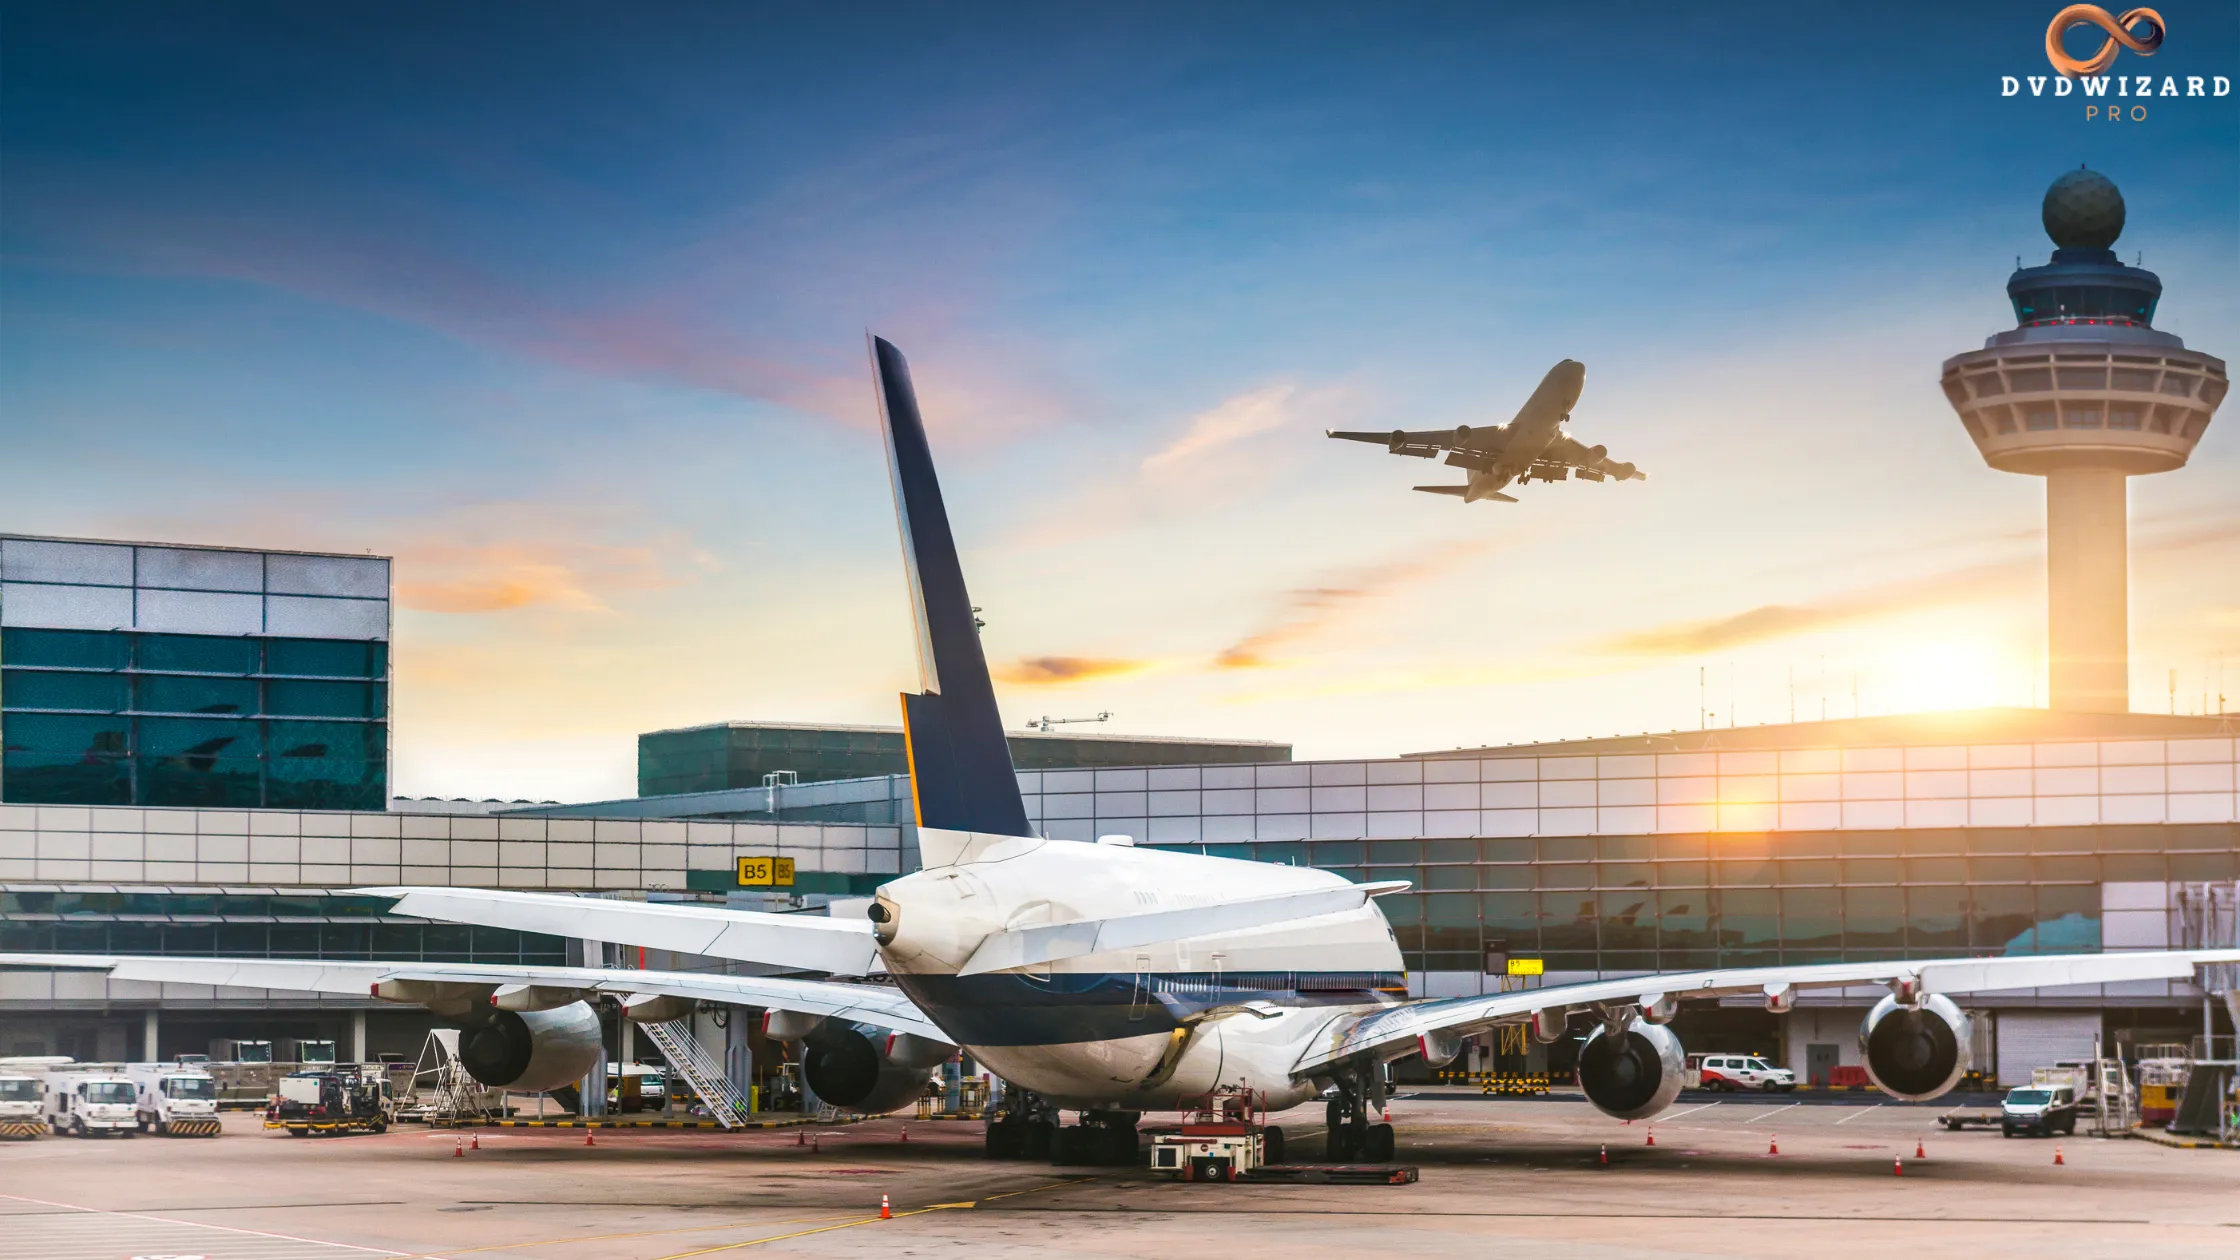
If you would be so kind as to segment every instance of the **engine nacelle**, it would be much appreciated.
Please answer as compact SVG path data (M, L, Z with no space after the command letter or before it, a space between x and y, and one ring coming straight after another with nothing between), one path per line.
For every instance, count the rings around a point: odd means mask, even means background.
M1637 469L1635 465L1629 462L1620 462L1608 465L1605 470L1610 474L1620 480L1626 480L1632 478Z
M579 1002L552 1010L522 1011L488 1008L462 1026L458 1043L460 1063L483 1085L527 1093L550 1091L575 1083L594 1068L603 1050L600 1020L588 1003Z
M1472 432L1471 426L1466 425L1458 425L1454 431L1454 441L1458 444L1466 443L1469 439Z
M1607 447L1603 445L1597 445L1588 449L1587 456L1590 463L1604 459L1607 454Z
M1577 1080L1591 1103L1610 1116L1627 1120L1645 1119L1667 1108L1678 1095L1685 1079L1685 1055L1678 1037L1662 1025L1636 1021L1622 1033L1611 1034L1607 1025L1598 1026L1580 1046L1577 1063Z
M889 1035L883 1028L828 1020L801 1044L802 1071L807 1085L818 1098L840 1109L871 1115L885 1114L916 1102L925 1092L930 1064L914 1067L887 1054ZM904 1050L907 1058L921 1058L915 1045Z
M1918 1006L1907 1007L1894 995L1883 998L1863 1021L1859 1039L1862 1061L1871 1080L1888 1094L1910 1100L1934 1099L1952 1089L1971 1065L1971 1027L1968 1018L1949 998L1937 993L1920 998Z

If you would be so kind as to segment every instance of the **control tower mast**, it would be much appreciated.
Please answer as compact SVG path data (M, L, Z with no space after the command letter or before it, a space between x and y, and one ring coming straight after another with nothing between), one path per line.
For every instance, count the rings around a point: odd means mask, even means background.
M2042 224L2056 247L2047 266L2019 268L2006 284L2019 326L1943 363L1942 388L1988 464L1995 469L2046 478L2048 615L2051 708L2118 713L2129 710L2127 535L2127 478L2183 467L2230 387L2224 361L2185 348L2180 338L2150 326L2163 284L2153 272L2123 265L2111 248L2125 225L2121 192L2103 175L2081 168L2057 178L2043 199Z

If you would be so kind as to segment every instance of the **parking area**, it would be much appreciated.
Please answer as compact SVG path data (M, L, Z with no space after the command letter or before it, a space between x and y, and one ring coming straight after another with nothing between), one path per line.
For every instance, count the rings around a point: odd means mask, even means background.
M1653 1125L1624 1125L1568 1099L1502 1101L1435 1092L1394 1102L1402 1159L1422 1169L1413 1187L1223 1186L1162 1183L1137 1170L1072 1169L985 1160L976 1123L896 1121L736 1135L695 1131L584 1133L557 1129L485 1129L463 1155L458 1133L404 1127L382 1136L298 1140L264 1133L253 1116L232 1115L216 1140L43 1141L0 1145L0 1256L105 1260L149 1256L236 1258L522 1256L550 1260L651 1260L767 1252L794 1255L1144 1256L1212 1248L1228 1254L1593 1256L1908 1257L2010 1255L2103 1257L2123 1247L2162 1257L2240 1254L2240 1153L2167 1149L2140 1141L2022 1140L1936 1129L1934 1108L1735 1097L1682 1103ZM1281 1117L1301 1159L1316 1156L1320 1117L1306 1110Z

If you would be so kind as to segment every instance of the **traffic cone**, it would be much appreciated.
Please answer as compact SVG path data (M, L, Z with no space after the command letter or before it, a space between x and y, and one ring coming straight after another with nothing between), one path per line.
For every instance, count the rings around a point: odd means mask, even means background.
M595 1146L595 1131L587 1128L585 1144L588 1147Z
M901 1133L900 1140L904 1143L908 1143L908 1128L906 1122L901 1127Z
M2053 1161L2054 1165L2059 1166L2066 1165L2061 1146L2057 1144L2056 1149L2056 1153Z
M471 1142L470 1149L479 1151L479 1133L471 1135Z
M811 1143L811 1149L813 1153L821 1152L821 1134L813 1137Z
M1778 1134L1772 1134L1769 1143L1768 1156L1778 1156Z
M1606 1144L1601 1147L1599 1163L1603 1166L1608 1166L1607 1148Z
M1383 1107L1381 1119L1383 1123L1390 1124L1390 1116L1389 1103Z
M884 1220L892 1218L889 1196L882 1193L882 1198L880 1212L880 1219Z
M463 1158L464 1152L464 1139L455 1136L455 1143L454 1158Z
M1917 1147L1915 1159L1922 1160L1926 1158L1924 1145L1922 1140L1917 1137Z
M1893 1171L1894 1176L1903 1176L1902 1157L1894 1156Z
M1654 1137L1653 1127L1649 1129L1645 1145L1652 1147L1656 1145Z

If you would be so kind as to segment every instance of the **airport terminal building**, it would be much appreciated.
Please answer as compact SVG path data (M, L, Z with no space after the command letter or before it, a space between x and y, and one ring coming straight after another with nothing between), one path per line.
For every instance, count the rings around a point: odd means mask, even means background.
M2229 931L2240 862L2235 731L2229 718L2007 710L1703 731L1330 762L1293 762L1282 744L1100 739L1018 772L1030 819L1055 841L1124 835L1143 845L1336 870L1358 880L1408 880L1411 891L1384 898L1417 994L1440 996L1598 976L1747 964L2179 947ZM817 912L917 866L905 774L725 787L669 775L666 792L578 806L388 801L389 564L377 558L5 537L0 559L0 950L529 962L581 961L579 942L409 919L346 889L399 883L559 890ZM97 974L0 971L0 1051L110 1059L198 1050L214 1037L330 1037L356 1053L415 1050L426 1013L367 1000L113 981ZM2004 1076L2090 1052L2095 1036L2144 1044L2230 1028L2193 984L2159 982L1986 996L1991 1056ZM1856 1020L1878 991L1809 997L1783 1017L1749 1005L1682 1016L1691 1049L1770 1052L1807 1076L1857 1061ZM706 769L729 764L741 730L824 730L728 724L695 729ZM847 759L886 756L879 733L838 729ZM781 741L755 735L757 775L784 768ZM792 858L790 885L772 878L756 857ZM1165 764L1111 766L1114 744ZM1537 981L1506 974L1537 959Z

